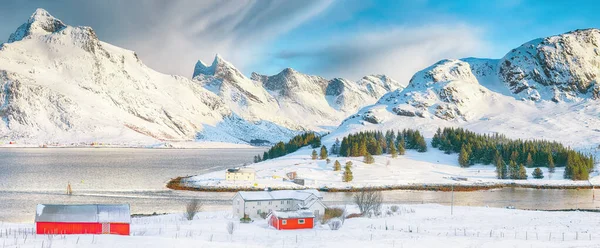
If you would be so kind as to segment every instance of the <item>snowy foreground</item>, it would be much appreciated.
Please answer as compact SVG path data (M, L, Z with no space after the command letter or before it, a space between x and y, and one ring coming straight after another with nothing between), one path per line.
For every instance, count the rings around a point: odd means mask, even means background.
M265 220L256 220L250 224L241 224L227 212L202 212L192 221L185 220L178 214L149 217L133 218L132 236L93 235L51 236L30 234L34 224L20 224L0 223L0 228L3 232L0 242L5 247L209 247L400 247L597 247L600 242L600 230L598 213L582 212L550 212L478 207L455 207L453 216L450 207L438 205L400 205L398 212L385 214L385 217L347 219L341 229L336 231L329 229L328 225L320 225L311 230L295 230L279 231L268 227ZM236 229L232 236L227 232L226 227L229 221L234 221ZM391 205L385 205L384 213L390 209ZM4 233L8 230L12 231L8 238ZM349 213L358 211L349 206ZM24 229L29 229L27 234L22 233Z
M589 181L575 181L563 179L564 167L558 167L553 174L548 173L547 167L542 168L545 177L541 179L534 179L531 175L534 168L527 168L528 174L528 180L500 180L496 178L495 167L491 165L476 165L466 168L461 168L457 161L457 154L448 155L436 149L430 147L426 153L419 153L413 150L407 150L406 155L392 158L388 155L375 156L375 164L366 164L362 162L363 157L339 157L331 156L329 165L325 160L313 160L309 157L313 149L305 148L289 155L248 166L256 169L256 181L225 181L225 171L218 171L189 178L184 180L185 186L211 188L226 188L231 189L255 187L260 189L265 187L286 188L313 188L346 189L352 187L396 187L416 185L463 185L486 186L515 183L521 185L548 185L553 186L576 185L581 186L600 185L600 178L596 172L592 173ZM343 167L348 160L352 162L353 182L342 182ZM305 179L305 186L299 185L285 179L288 172L296 172L299 178ZM336 159L342 164L342 171L333 171L333 164Z

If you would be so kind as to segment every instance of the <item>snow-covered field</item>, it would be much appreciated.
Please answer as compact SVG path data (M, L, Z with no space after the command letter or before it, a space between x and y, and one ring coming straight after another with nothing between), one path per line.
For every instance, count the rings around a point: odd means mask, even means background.
M330 230L328 225L319 225L311 230L288 230L280 231L270 228L264 220L257 220L249 224L242 224L228 212L202 212L192 221L184 220L181 214L137 218L133 218L131 236L95 235L81 235L59 236L31 235L34 224L22 224L0 223L1 236L0 243L5 247L197 247L388 247L591 247L597 247L600 242L600 230L598 213L584 212L550 212L478 207L454 207L452 216L450 206L432 205L400 205L397 213L390 210L391 205L385 205L383 217L347 219L340 230ZM235 222L236 229L231 236L225 228L229 221ZM348 213L358 212L353 206L348 206ZM7 237L4 233L10 230L11 234Z
M256 181L225 181L225 171L218 171L192 177L185 180L186 186L199 187L242 188L254 187L259 188L269 187L286 188L304 188L290 181L285 180L287 172L296 172L299 178L305 179L305 187L312 188L319 188L324 187L340 189L369 186L373 187L392 186L429 185L487 185L515 183L522 185L600 185L600 178L596 172L591 175L590 181L575 181L563 179L564 167L557 167L555 173L548 173L547 168L542 168L544 175L544 179L534 179L531 175L534 168L528 168L528 180L502 180L496 179L495 167L491 165L477 165L462 169L457 163L457 154L448 155L430 146L428 152L420 153L408 149L406 155L392 158L388 155L375 156L375 164L366 164L362 162L363 157L339 157L331 156L329 165L325 160L311 160L310 155L312 149L304 148L290 155L251 165L257 171ZM342 182L343 167L348 160L352 162L353 182ZM333 171L333 164L336 159L342 164L342 171ZM466 177L466 181L459 180Z

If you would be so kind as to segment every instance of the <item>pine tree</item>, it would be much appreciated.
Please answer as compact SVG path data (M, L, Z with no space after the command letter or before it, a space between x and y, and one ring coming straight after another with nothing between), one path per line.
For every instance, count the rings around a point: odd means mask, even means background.
M364 140L360 142L359 147L358 154L357 152L356 156L363 156L367 154L368 153L367 149L366 140L365 142Z
M459 155L458 162L459 160L459 165L462 167L468 167L469 163L469 153L468 155L466 148L465 150L465 146L463 146Z
M553 158L551 154L548 154L548 159L547 157L548 163L548 169L549 173L554 173L555 169L555 166Z
M419 135L419 136L416 136L417 150L417 151L422 153L427 151L427 145L424 139L424 137ZM419 134L418 131L416 133L417 135Z
M345 164L345 168L352 168L353 164L351 161L347 161Z
M352 145L351 151L349 155L349 156L353 157L360 156L359 154L359 150L358 145L355 141Z
M495 162L497 177L499 179L506 179L507 177L507 172L505 164L498 151L496 151Z
M348 163L352 164L350 163L352 162L347 162L346 164L345 171L344 171L342 180L345 182L349 182L353 180L353 175L351 170L351 166L348 165Z
M325 146L324 144L322 147L321 145L320 153L319 155L320 159L327 159L328 155L328 152L326 147Z
M334 163L334 171L340 171L341 169L341 165L339 161L337 159Z
M311 156L312 160L316 160L318 158L318 154L317 154L316 150L313 149L312 154Z
M512 179L518 179L519 177L519 167L514 160L510 160L509 165L509 178Z
M520 164L518 172L517 179L523 180L527 179L528 176L526 170L525 166L522 164Z
M374 159L372 155L369 153L367 153L364 157L363 162L367 164L371 164L374 163Z
M329 164L331 161L328 157L326 160L326 164Z
M267 152L264 152L263 155L263 161L266 160L270 159Z
M527 167L532 167L534 163L534 161L533 161L531 153L528 153L526 160L526 163Z
M401 143L399 143L398 150L398 154L401 155L405 155L405 148L403 144Z
M535 168L535 169L532 174L533 178L538 179L543 179L544 177L542 170L539 167Z
M396 148L394 144L390 144L390 153L392 158L397 158L398 154L398 150L397 152Z

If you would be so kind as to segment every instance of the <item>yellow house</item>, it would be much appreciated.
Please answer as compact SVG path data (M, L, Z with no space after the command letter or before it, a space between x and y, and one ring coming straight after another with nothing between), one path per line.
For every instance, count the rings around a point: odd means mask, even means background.
M227 169L226 172L226 181L253 181L255 180L256 172L254 168L249 168L246 167L242 168L235 168Z

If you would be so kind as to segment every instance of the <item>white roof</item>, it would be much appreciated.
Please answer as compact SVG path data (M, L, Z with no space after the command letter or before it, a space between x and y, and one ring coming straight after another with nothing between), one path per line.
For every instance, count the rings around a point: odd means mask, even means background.
M244 167L242 168L237 168L227 169L226 172L229 173L255 173L256 170L253 168L248 167Z
M273 211L273 213L272 214L278 218L282 219L295 218L315 218L314 213L308 210L299 210L297 211Z
M246 201L276 200L286 200L291 199L304 201L305 200L312 195L314 195L319 198L321 198L320 194L317 190L313 189L309 189L305 190L288 190L266 191L239 191L238 194Z
M70 222L83 223L81 222L90 223L130 223L130 207L126 204L116 204L98 205L94 204L82 205L54 205L38 204L37 208L35 222Z

